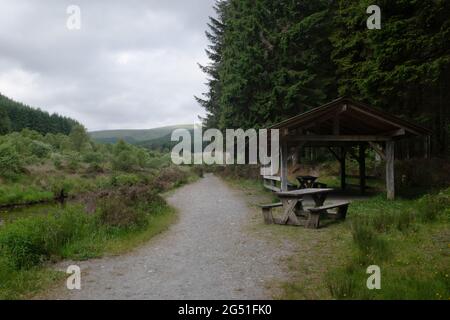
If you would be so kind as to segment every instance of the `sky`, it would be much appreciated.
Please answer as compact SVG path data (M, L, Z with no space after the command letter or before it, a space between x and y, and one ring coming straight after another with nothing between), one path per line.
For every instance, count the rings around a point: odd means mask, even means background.
M195 101L194 96L206 91L206 75L199 69L198 64L208 64L205 50L208 44L205 33L209 16L213 15L213 0L70 0L0 0L0 93L13 99L49 112L72 117L81 122L89 131L111 129L141 129L178 124L191 124L198 121L198 116L204 116L204 111ZM70 5L76 5L80 10L80 29L76 29L77 16L73 11L67 12Z

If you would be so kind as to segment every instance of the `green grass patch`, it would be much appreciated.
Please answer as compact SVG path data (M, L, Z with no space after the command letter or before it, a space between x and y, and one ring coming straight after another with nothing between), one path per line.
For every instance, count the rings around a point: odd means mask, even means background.
M14 184L12 185L4 185L0 186L0 206L16 205L34 203L49 201L53 200L54 196L53 192L44 190L40 188L33 186L29 186Z
M101 212L91 215L86 214L82 207L73 205L55 211L47 216L36 216L19 219L0 228L0 299L16 299L25 298L52 284L62 276L58 273L45 268L45 263L65 259L82 260L101 257L108 254L120 254L146 242L154 236L168 228L176 219L176 213L162 201L137 206L134 210L145 210L145 220L125 226L114 226L103 220Z
M419 299L423 300L440 299L449 299L450 285L450 255L449 250L450 228L450 194L447 190L435 195L429 195L417 200L407 200L387 201L380 197L367 201L359 201L352 204L349 214L349 232L353 240L349 249L351 253L344 264L330 270L326 278L327 285L333 297L337 299ZM378 265L381 269L381 290L369 290L365 284L369 276L366 271L369 265Z

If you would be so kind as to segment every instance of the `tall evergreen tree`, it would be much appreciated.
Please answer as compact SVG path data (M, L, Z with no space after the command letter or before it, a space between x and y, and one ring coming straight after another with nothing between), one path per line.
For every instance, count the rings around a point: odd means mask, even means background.
M220 108L219 101L221 92L219 74L222 63L222 59L223 39L226 26L225 24L227 12L228 1L224 0L218 0L215 4L214 9L216 13L216 17L210 17L208 25L209 30L205 31L210 44L206 50L206 52L211 62L208 66L199 65L202 71L207 74L208 78L207 84L208 88L208 92L204 93L202 98L196 97L197 102L206 110L207 114L205 119L203 119L204 123L207 127L218 127L221 109Z

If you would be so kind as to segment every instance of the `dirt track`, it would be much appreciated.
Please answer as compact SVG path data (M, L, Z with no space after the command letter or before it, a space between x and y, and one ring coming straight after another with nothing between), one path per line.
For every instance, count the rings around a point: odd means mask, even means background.
M179 221L167 231L144 246L126 255L76 263L82 268L82 291L70 291L61 287L46 298L67 299L264 299L271 298L271 292L267 288L267 284L286 276L279 265L283 254L277 247L250 232L254 212L249 208L243 196L237 191L231 189L216 176L208 175L205 178L179 189L168 198L168 202L179 210Z

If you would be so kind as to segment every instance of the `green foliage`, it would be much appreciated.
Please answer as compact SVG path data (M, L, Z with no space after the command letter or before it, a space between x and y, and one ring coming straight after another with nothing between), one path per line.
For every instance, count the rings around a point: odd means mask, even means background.
M10 143L0 144L0 177L9 177L12 175L20 173L22 170L22 162L18 153L14 147Z
M448 245L448 224L450 216L450 190L445 190L435 195L428 195L418 200L400 200L395 202L379 199L357 202L353 203L350 210L352 239L355 248L354 252L343 266L339 266L329 271L326 278L327 285L333 297L339 299L447 299L450 283L448 271L448 258L443 251ZM380 266L382 273L382 290L367 290L366 283L367 278L366 269L371 263Z
M53 150L52 149L51 145L45 143L40 141L32 141L31 145L30 146L32 155L33 155L39 158L47 158L51 152Z
M3 227L0 233L0 247L15 269L27 269L49 259L53 255L57 255L60 248L73 239L83 234L87 228L93 230L93 218L79 213L78 209L65 210L62 215L51 215L46 217L40 216L31 217L19 220Z
M73 126L79 124L75 120L55 114L50 115L50 114L39 109L34 109L30 107L12 100L0 94L0 134L4 134L13 131L20 131L26 128L36 131L42 134L51 133L58 133L69 134Z
M13 184L11 185L0 185L0 206L13 205L28 204L41 202L50 201L54 199L54 192L45 190L35 186L24 186L17 184Z
M448 105L450 98L450 44L448 40L450 32L450 1L422 1L384 0L377 3L382 9L382 30L368 30L366 23L369 16L365 11L372 2L365 0L344 0L340 1L316 0L286 1L254 0L230 0L216 2L217 17L210 18L207 34L210 44L207 50L211 63L200 68L208 75L208 91L198 101L207 112L204 122L207 127L230 128L252 128L267 127L274 123L345 95L419 123L433 129L433 151L436 155L448 152L450 115ZM408 146L408 152L417 149L417 143L411 142Z
M138 176L134 174L120 174L118 175L114 175L111 179L111 185L114 186L119 187L132 186L137 184L141 182L141 178Z
M5 108L0 105L0 135L6 134L10 132L11 130L11 122L7 112Z
M138 210L131 205L129 201L125 201L124 197L113 195L110 196L101 200L99 207L100 207L100 220L102 224L107 225L111 227L126 228L131 227L140 227L144 226L147 221L145 211Z
M80 152L85 145L89 142L89 137L84 127L80 125L75 125L72 129L69 136L71 142L73 146L74 150Z

